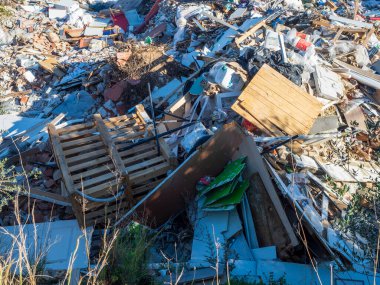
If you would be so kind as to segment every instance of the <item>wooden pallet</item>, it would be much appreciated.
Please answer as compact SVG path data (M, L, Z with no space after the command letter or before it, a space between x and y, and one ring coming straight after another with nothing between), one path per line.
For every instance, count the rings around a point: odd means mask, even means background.
M166 177L166 173L175 166L167 146L162 138L159 141L161 153L159 156L155 140L134 146L134 140L153 136L150 118L146 114L142 106L138 106L136 114L121 116L104 120L98 115L94 115L94 121L58 129L53 125L48 126L50 138L57 162L61 170L64 184L69 196L76 216L81 226L85 226L117 220L119 216L126 212L134 203L157 185ZM94 198L109 198L123 191L122 195L112 202L94 202L79 195L78 190Z

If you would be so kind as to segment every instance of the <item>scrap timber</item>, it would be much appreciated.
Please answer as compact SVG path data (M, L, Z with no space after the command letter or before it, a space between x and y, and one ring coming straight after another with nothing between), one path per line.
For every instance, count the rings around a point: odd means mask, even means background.
M127 115L106 119L102 119L99 114L94 115L94 121L58 129L53 125L49 125L48 129L55 156L62 174L65 188L69 196L76 216L81 226L85 226L117 219L118 215L126 211L145 194L156 186L165 177L168 170L172 169L173 161L163 140L158 140L160 152L154 140L139 144L135 144L136 140L152 137L151 122L142 106L138 106L136 114Z
M264 64L259 71L247 86L232 107L233 110L252 123L256 125L264 132L273 135L282 136L282 131L290 135L303 134L307 134L321 111L322 105L316 98L307 93L268 65Z

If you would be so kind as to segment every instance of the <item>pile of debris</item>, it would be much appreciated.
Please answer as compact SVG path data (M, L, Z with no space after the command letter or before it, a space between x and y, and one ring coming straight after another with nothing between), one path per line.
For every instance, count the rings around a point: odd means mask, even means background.
M147 267L160 281L171 282L174 277L181 283L227 277L267 282L283 278L285 272L302 272L287 277L287 283L327 283L334 278L338 285L345 279L366 284L376 278L379 233L377 219L380 184L380 53L379 6L376 1L302 1L298 0L260 1L192 1L172 0L130 1L64 0L54 1L30 1L0 7L0 96L2 140L0 146L0 157L5 160L3 176L15 178L6 184L0 222L2 227L15 226L20 220L14 213L18 208L23 224L76 219L81 228L119 228L133 221L145 225L158 237L150 249ZM181 243L180 262L169 261L183 272L175 276L161 265L175 252L177 242ZM33 221L29 218L31 198L36 217ZM6 199L16 195L18 204Z

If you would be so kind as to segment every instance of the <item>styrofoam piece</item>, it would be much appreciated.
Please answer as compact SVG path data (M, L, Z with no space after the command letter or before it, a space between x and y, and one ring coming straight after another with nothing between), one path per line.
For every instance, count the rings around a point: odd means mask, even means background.
M57 270L61 270L68 269L71 256L75 257L72 269L81 268L86 268L88 265L88 259L86 251L86 245L84 236L76 220L61 221L23 225L22 227L25 238L25 245L31 258L43 254L46 258L44 265L44 269ZM0 237L1 241L0 250L1 254L6 256L13 244L14 248L12 257L17 260L19 252L18 243L13 240L9 234L11 234L18 238L17 240L21 241L20 232L20 226L0 227ZM91 244L91 227L86 229L87 233L87 238ZM76 249L76 255L73 254Z
M277 259L276 246L267 246L269 247L264 247L260 248L252 249L252 253L255 260L275 260Z
M23 75L26 80L30 83L34 82L36 79L36 78L32 72L28 70L29 71L26 71Z
M323 98L331 100L337 100L344 95L344 86L340 76L336 73L330 70L319 65L317 65L313 74L314 79L317 92L317 95Z
M231 240L229 251L231 254L230 258L236 258L242 260L254 260L253 255L245 237L243 233L242 232L234 238Z
M216 251L218 251L219 258L224 256L224 249L222 245L225 244L225 239L223 233L227 231L228 227L228 211L208 212L202 210L204 198L198 200L198 205L196 221L194 229L194 235L192 247L191 260L188 262L193 266L198 266L202 264L206 264L210 265L209 261L216 257Z
M223 234L224 236L227 240L231 238L241 231L242 231L242 227L240 219L237 211L235 207L235 209L231 211L229 211L228 222L227 231Z
M84 32L84 36L99 36L99 37L103 36L103 34L104 28L100 27L86 27L85 31Z
M242 8L238 8L230 15L229 20L233 20L239 18L241 18L244 14L246 12L247 8L244 8L240 7Z
M66 9L49 8L49 18L52 19L64 19L67 15L67 13Z

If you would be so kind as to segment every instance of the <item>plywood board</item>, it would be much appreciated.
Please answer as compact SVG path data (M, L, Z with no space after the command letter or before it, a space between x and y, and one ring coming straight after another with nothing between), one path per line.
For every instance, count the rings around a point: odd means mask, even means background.
M304 134L308 134L315 120L321 111L322 105L316 98L304 91L268 65L263 65L259 71L244 90L232 107L232 109L246 119L260 128L265 132L275 135L280 135L284 132L289 135Z

